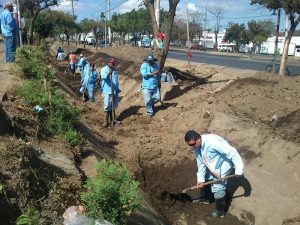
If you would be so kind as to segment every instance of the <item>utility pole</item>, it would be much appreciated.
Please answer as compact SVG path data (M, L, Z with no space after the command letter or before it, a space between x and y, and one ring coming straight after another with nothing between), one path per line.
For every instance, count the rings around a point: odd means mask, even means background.
M73 19L75 19L74 8L74 0L71 0L72 10Z
M205 19L205 27L204 32L205 30L204 39L204 48L206 48L206 40L208 32L207 27L207 4L206 4Z
M111 8L110 0L108 0L108 21L110 21L110 15L111 11L110 6ZM109 25L108 29L109 43L110 46L111 44L111 37L112 39L111 34L111 29Z
M191 64L190 60L191 56L190 49L191 46L190 45L189 28L189 18L188 5L188 1L186 0L186 4L187 18L187 40L188 54L187 52L189 66L189 68Z
M18 22L19 30L19 44L21 48L23 45L22 39L22 35L21 22L20 9L19 0L16 1L17 5L16 4L17 10Z
M107 0L105 0L105 11L104 9L105 13L105 47L107 47Z
M155 0L155 15L157 23L157 28L159 33L160 27L160 0Z
M278 8L277 19L276 29L275 44L274 52L273 63L273 68L272 72L275 73L276 69L275 67L276 67L277 54L278 42L279 33L280 19L280 14L281 10L279 9ZM280 52L279 55L280 57Z

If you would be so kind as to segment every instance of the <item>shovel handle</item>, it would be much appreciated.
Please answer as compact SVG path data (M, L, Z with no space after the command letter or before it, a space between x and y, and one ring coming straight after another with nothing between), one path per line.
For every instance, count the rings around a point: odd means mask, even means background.
M203 186L207 186L208 185L213 184L222 180L228 179L236 177L240 176L239 175L233 174L228 176L223 177L210 181L203 183ZM194 186L187 188L182 191L182 193L186 193L187 191L197 189L197 186Z

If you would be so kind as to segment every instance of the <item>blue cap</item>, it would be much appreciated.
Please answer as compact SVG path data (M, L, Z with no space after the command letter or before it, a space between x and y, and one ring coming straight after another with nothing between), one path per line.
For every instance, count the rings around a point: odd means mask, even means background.
M113 57L109 57L107 61L107 63L113 63L117 62Z

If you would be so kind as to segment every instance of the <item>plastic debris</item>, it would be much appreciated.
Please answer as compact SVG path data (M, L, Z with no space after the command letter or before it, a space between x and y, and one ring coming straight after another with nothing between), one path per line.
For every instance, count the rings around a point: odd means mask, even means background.
M64 212L63 216L64 220L63 224L66 225L87 225L91 224L92 220L92 219L86 216L85 213L85 208L82 206L71 206ZM105 220L101 219L97 219L94 224L97 225L112 225L111 223Z
M44 109L40 106L38 105L37 105L34 107L34 112L39 113Z

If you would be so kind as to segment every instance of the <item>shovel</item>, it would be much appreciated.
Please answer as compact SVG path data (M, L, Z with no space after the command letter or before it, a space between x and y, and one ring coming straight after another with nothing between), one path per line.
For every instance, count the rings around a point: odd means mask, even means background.
M228 179L240 176L235 174L234 174L232 175L231 175L220 178L210 181L203 183L204 187L205 186L216 183L222 180ZM197 189L197 186L191 186L193 187L189 187L183 190L182 193L186 193L188 191L192 190Z
M114 128L114 120L115 120L114 116L115 112L114 105L114 90L113 88L112 75L110 81L111 79L111 105L112 109L111 118L111 128Z
M115 118L115 114L114 101L115 101L114 96L114 90L113 86L112 75L110 79L111 89L111 98L112 110L111 115L112 113L111 120L112 120L111 123L111 128L115 128L118 127L118 122L114 120L117 118Z

